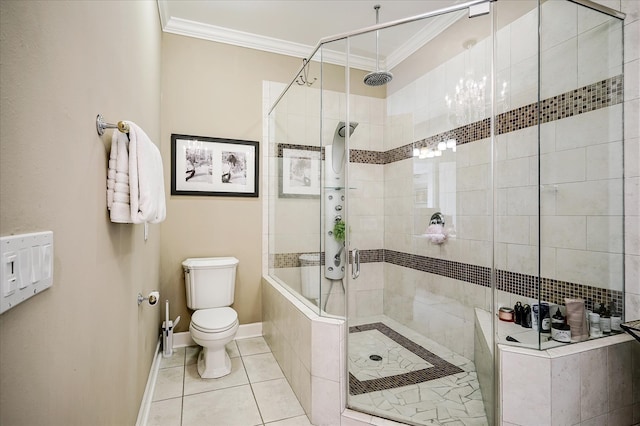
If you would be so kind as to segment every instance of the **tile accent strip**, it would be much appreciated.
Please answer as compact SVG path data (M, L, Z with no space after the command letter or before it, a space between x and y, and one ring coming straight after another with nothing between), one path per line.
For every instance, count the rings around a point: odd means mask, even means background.
M291 149L311 151L321 152L321 159L324 160L325 150L318 146L306 145L302 145L290 144L279 143L277 146L277 158L283 158L283 149Z
M390 328L382 323L372 323L348 328L350 333L372 330L377 330L406 349L433 365L432 367L411 372L381 378L362 381L358 380L353 374L349 373L349 394L356 395L426 382L459 373L464 372L462 369L450 363L434 354Z
M562 281L544 277L541 279L537 276L496 269L496 289L530 298L536 298L539 292L541 299L550 302L564 304L564 298L584 298L587 309L593 309L595 303L596 308L599 303L613 301L620 311L623 306L623 292L580 284ZM362 250L360 254L361 263L369 263L384 262L420 271L434 274L490 288L491 278L491 268L448 260L383 249L372 250ZM299 256L304 253L284 253L270 257L270 266L277 268L300 267ZM324 254L321 252L321 263L324 264Z
M540 102L540 122L545 123L566 118L598 109L615 105L623 102L623 76L620 75L545 99ZM351 150L350 162L366 164L387 164L412 158L414 149L436 144L441 141L453 138L459 145L485 139L490 137L491 119L488 118L466 125L384 152ZM496 115L496 134L503 134L537 125L538 121L538 103L534 103Z
M465 281L474 284L486 287L490 287L490 268L448 260L388 250L384 250L384 260L385 262L421 271L439 275L454 279Z

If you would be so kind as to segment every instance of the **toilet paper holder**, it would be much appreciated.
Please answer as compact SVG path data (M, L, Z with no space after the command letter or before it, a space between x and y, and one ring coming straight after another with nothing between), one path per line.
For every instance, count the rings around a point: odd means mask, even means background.
M151 291L147 297L145 297L140 293L138 293L137 298L137 304L139 305L143 303L146 299L148 301L149 305L153 306L157 304L159 299L159 292L157 291Z

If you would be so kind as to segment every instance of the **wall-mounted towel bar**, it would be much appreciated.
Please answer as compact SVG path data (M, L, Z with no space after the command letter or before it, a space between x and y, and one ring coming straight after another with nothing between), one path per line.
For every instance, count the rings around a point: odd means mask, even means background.
M129 125L123 121L119 121L116 126L116 124L107 123L103 118L101 114L98 114L96 118L96 127L98 135L103 136L105 129L117 129L123 133L129 133Z

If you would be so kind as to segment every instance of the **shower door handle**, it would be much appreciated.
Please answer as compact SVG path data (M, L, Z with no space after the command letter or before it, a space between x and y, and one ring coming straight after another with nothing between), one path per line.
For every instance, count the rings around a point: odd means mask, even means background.
M358 249L354 249L352 253L353 258L352 271L352 277L353 279L357 279L359 277L360 273L360 256L359 251Z

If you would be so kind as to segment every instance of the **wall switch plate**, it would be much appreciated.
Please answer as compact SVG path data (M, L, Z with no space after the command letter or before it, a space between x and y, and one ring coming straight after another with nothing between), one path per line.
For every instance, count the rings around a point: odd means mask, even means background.
M42 232L3 237L0 237L0 314L48 288L53 284L53 262L54 258L53 231Z

